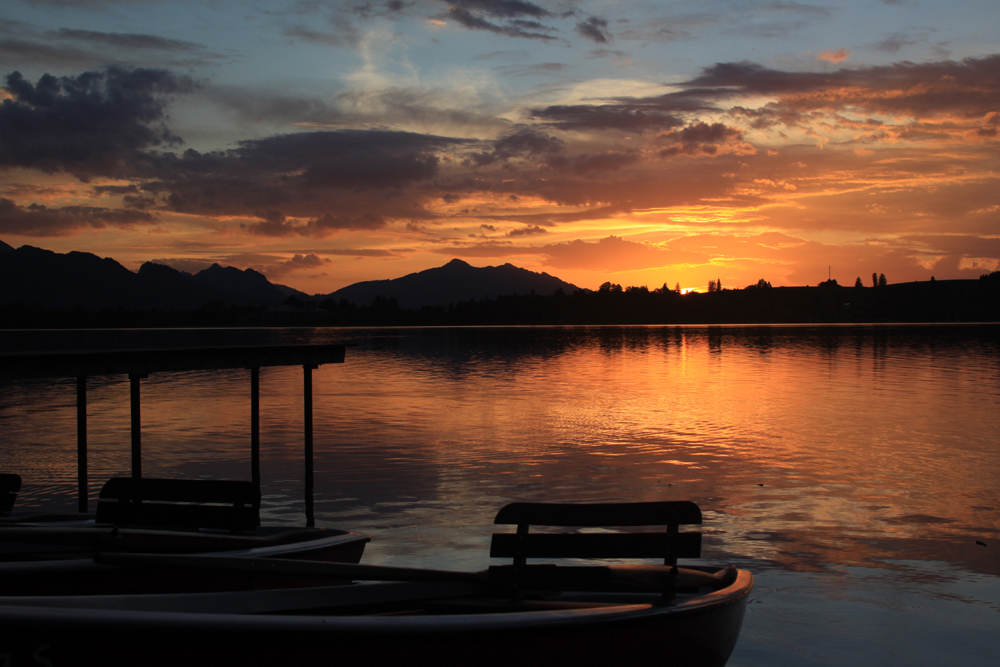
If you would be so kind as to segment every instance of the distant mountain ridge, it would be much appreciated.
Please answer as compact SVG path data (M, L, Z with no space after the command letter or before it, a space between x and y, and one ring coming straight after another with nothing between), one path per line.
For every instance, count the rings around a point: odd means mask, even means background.
M377 296L397 300L399 307L409 309L518 294L550 295L561 289L569 295L580 288L545 273L537 273L508 264L497 267L476 268L457 258L443 266L389 280L359 282L326 295L311 296L287 286L273 284L262 274L252 269L241 270L216 264L193 275L165 265L147 262L135 273L112 259L75 251L63 254L27 245L15 249L0 240L0 304L32 304L47 308L92 310L121 307L139 310L183 311L197 309L215 303L243 307L249 306L270 307L281 305L292 295L300 299L347 301L360 306L370 306Z
M122 307L143 310L191 310L216 302L238 306L273 306L281 304L288 296L280 287L272 284L261 274L250 269L245 271L216 264L194 275L179 271L168 266L146 262L134 273L112 259L75 251L63 254L26 245L16 249L4 250L5 243L0 248L0 304L25 303L51 308L71 309L79 307L93 309Z
M505 295L536 293L540 295L550 295L561 289L568 295L582 289L546 273L536 273L507 263L501 266L474 267L459 259L454 259L441 267L433 268L394 279L358 282L321 297L338 301L345 300L359 306L370 306L377 296L397 300L398 306L405 309L416 309L426 306L445 306L465 301L492 299Z

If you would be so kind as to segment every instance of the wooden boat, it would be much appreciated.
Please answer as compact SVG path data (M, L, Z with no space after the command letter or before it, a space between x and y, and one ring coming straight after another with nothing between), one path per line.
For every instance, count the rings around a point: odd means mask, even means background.
M132 350L0 355L0 379L77 377L77 445L79 514L16 515L12 511L22 480L16 475L0 474L0 591L7 593L143 593L243 589L249 585L246 577L164 570L154 574L93 563L94 553L126 550L141 553L203 553L224 552L250 557L304 558L357 564L370 537L349 531L316 528L313 514L312 417L312 370L324 363L343 363L346 347L342 345L285 346ZM150 479L142 476L140 381L153 372L245 368L251 373L251 480ZM306 527L260 526L259 405L259 368L282 365L303 365ZM88 515L87 478L86 381L91 375L128 374L131 385L132 477L111 479L101 490L96 516ZM256 578L251 584L257 587L311 585L289 576Z
M593 505L512 504L499 512L495 523L518 525L517 533L494 534L490 556L514 558L512 563L477 573L216 556L112 554L98 559L118 566L157 569L167 565L207 571L277 571L345 577L364 582L352 585L284 590L145 596L0 597L0 655L11 656L11 666L45 659L51 664L217 664L374 665L572 665L576 667L623 665L724 666L738 639L753 577L732 567L676 566L676 558L700 556L700 533L678 532L679 525L701 522L700 510L692 503L660 502ZM664 565L603 565L527 564L529 558L580 558L663 558ZM667 525L663 532L530 533L530 525L578 527L658 525Z
M358 563L369 536L337 529L259 526L260 491L253 482L232 480L194 480L113 478L103 486L94 520L20 522L0 524L0 591L7 595L26 594L80 595L85 594L166 593L316 585L315 581L285 574L253 577L223 573L198 573L166 567L154 572L94 563L95 554L120 552L158 554L226 553L231 557L265 558L270 557Z

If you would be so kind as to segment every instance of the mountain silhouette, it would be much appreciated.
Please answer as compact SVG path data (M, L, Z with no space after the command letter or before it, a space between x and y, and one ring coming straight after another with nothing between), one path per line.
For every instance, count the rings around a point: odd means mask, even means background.
M143 310L187 310L199 308L211 303L221 303L237 306L273 306L282 303L287 296L281 289L269 283L263 275L255 271L213 266L193 276L167 266L147 262L135 273L112 259L75 251L63 254L26 245L12 250L5 242L0 248L0 304L22 303L51 308L70 309L79 307L93 309L122 307Z
M269 282L264 275L252 269L240 270L234 267L223 267L216 263L210 267L199 272L192 277L194 281L232 295L239 295L243 298L259 304L277 305L283 302L289 295L277 286Z
M550 295L561 289L568 294L576 292L579 288L546 273L537 273L508 264L478 268L458 259L454 259L443 266L407 275L396 279L359 282L343 288L323 297L338 301L345 300L359 306L368 306L379 296L388 299L396 298L400 308L417 309L426 306L444 306L464 301L491 299L506 295L535 293L541 295Z
M67 309L80 308L91 310L122 307L139 310L184 311L215 304L243 307L272 307L280 305L291 295L303 300L343 299L361 306L370 306L376 296L396 299L401 308L417 309L427 305L438 305L518 294L550 295L561 289L569 295L580 289L546 273L537 273L508 264L497 267L476 268L456 258L444 266L394 279L360 282L326 295L311 296L286 286L273 284L262 274L252 269L241 270L216 264L193 275L164 265L147 262L135 273L112 259L75 251L63 254L27 245L15 249L0 240L0 304L31 304L47 308Z

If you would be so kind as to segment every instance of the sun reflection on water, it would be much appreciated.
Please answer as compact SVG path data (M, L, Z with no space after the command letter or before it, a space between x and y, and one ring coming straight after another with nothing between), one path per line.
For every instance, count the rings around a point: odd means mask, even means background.
M1000 575L1000 562L976 540L1000 547L1000 455L994 443L1000 428L1000 358L995 327L597 327L393 330L269 330L266 335L290 342L355 342L344 363L315 370L316 521L373 533L368 562L485 568L492 518L499 506L514 501L695 500L706 512L704 556L748 565L756 572L797 573L829 599L838 588L830 572L860 572L846 588L859 591L874 576L885 593L892 585L879 571L910 578L914 569L899 562L951 563L967 577ZM143 382L144 475L249 478L249 381L246 372L158 374ZM0 468L24 476L20 508L71 509L75 503L75 395L72 381L0 384ZM265 520L285 523L302 521L302 443L301 370L272 367L261 372L262 465ZM91 498L107 477L129 473L128 380L94 378L89 382ZM764 630L756 647L772 659Z

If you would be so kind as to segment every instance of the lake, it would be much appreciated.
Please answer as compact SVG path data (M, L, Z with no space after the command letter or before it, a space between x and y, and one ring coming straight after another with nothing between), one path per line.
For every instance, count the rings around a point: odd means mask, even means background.
M703 560L752 570L756 580L743 631L730 665L962 665L993 662L1000 649L1000 329L997 325L835 326L500 327L496 328L156 330L0 332L1 350L351 342L346 361L314 370L315 448L315 511L317 524L344 527L373 535L364 563L485 569L494 514L512 501L590 501L695 500L704 510ZM144 476L249 477L249 372L227 371L152 375L142 383ZM0 470L19 473L24 481L18 509L75 510L75 380L0 382ZM262 516L269 523L303 522L301 368L266 368L261 370ZM91 507L103 480L130 472L128 380L121 376L88 380Z

